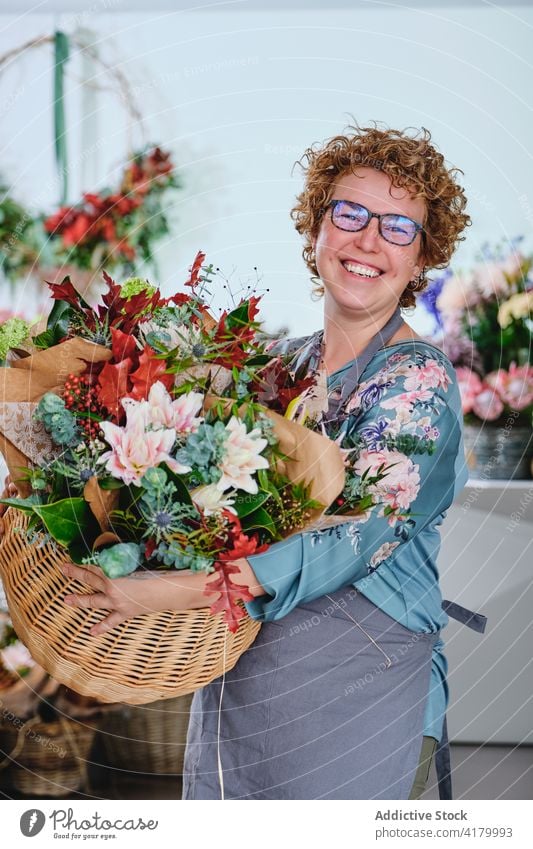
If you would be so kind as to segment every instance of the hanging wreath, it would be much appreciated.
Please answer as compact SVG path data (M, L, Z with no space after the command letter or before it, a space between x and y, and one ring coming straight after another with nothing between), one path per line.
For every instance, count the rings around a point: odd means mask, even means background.
M126 77L119 69L103 60L94 47L75 37L58 31L54 35L38 37L0 56L0 73L14 59L32 49L52 44L54 48L54 77L53 94L55 154L61 189L61 203L56 211L33 216L4 191L0 209L0 263L5 276L13 282L31 272L37 271L39 278L54 281L70 274L84 294L102 270L128 275L137 274L142 263L148 263L157 273L154 248L156 242L169 233L169 222L165 211L167 190L181 188L169 153L157 145L145 144L129 157L118 186L83 193L81 200L71 205L66 204L68 167L67 162L66 127L63 92L65 68L70 56L70 47L74 46L88 56L109 75L131 119L144 135L141 115Z

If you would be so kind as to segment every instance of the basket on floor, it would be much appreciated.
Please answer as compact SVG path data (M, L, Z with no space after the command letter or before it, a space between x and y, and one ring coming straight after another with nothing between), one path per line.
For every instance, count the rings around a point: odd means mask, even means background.
M76 608L65 605L62 599L69 593L93 593L92 587L64 576L59 567L69 557L48 544L28 543L25 533L27 518L19 511L9 507L4 516L5 533L0 543L0 575L3 581L14 628L36 661L55 679L81 694L94 697L100 701L142 704L190 693L208 683L233 667L242 653L253 643L261 624L247 616L242 618L235 633L229 632L221 614L211 615L207 607L194 610L144 614L122 623L106 633L96 636L89 634L89 629L106 615L103 611Z
M106 763L111 767L135 773L147 773L157 775L181 775L183 771L183 763L192 694L171 699L163 700L140 706L125 706L121 709L107 714L102 719L98 732L105 755Z
M45 721L39 716L35 716L25 722L11 715L3 714L0 720L0 769L11 786L26 796L41 796L62 797L84 788L87 778L87 761L96 730L94 724L83 724L59 715L51 721Z

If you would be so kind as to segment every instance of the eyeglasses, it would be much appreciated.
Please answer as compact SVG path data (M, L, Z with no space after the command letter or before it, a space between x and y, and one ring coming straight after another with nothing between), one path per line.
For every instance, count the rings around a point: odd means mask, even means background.
M331 219L333 224L341 230L355 232L362 230L367 227L373 217L378 219L379 233L388 242L396 245L405 246L412 244L418 232L423 230L422 225L405 216L391 213L381 214L370 212L367 208L360 204L344 200L331 200L327 207L331 209Z

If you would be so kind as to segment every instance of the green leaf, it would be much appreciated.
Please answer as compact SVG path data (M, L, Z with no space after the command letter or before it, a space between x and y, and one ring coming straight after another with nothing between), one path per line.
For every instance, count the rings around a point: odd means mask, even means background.
M41 519L51 536L61 545L68 547L76 540L87 537L89 531L94 524L90 507L82 497L73 497L64 499L51 504L34 505L33 510Z
M247 301L245 301L233 310L229 312L226 318L226 327L231 328L236 326L249 325L249 305Z
M261 469L257 471L257 476L260 487L264 490L269 490L269 482L270 484L268 472L266 469Z
M265 354L258 354L253 356L246 360L246 367L250 367L266 365L273 357L273 355Z
M116 490L121 488L124 486L124 482L115 478L108 476L109 477L99 478L98 483L99 487L103 490Z
M40 503L38 496L30 495L27 499L15 498L10 498L0 499L0 504L4 504L15 508L27 515L32 515L34 512L34 507Z
M236 511L239 518L241 519L251 514L264 504L271 496L270 492L261 491L254 495L246 493L236 496L233 506Z
M68 335L69 326L74 314L72 306L65 301L60 300L56 300L50 313L48 318L46 330L34 338L34 343L37 348L48 348L58 343Z
M165 472L169 481L171 481L176 489L179 501L184 504L192 505L193 503L190 493L182 477L169 468L166 463L161 463L160 466Z
M246 516L242 524L243 529L250 531L260 529L266 530L273 538L278 536L275 524L272 518L264 508L261 507L252 513Z

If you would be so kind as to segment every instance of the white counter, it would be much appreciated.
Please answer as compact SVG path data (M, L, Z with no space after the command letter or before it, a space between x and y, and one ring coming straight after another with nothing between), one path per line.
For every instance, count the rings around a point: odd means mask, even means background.
M479 481L471 480L451 508L442 527L442 545L439 562L444 597L488 616L486 634L481 635L452 620L443 633L449 665L450 705L448 718L450 739L463 742L533 743L533 481Z

